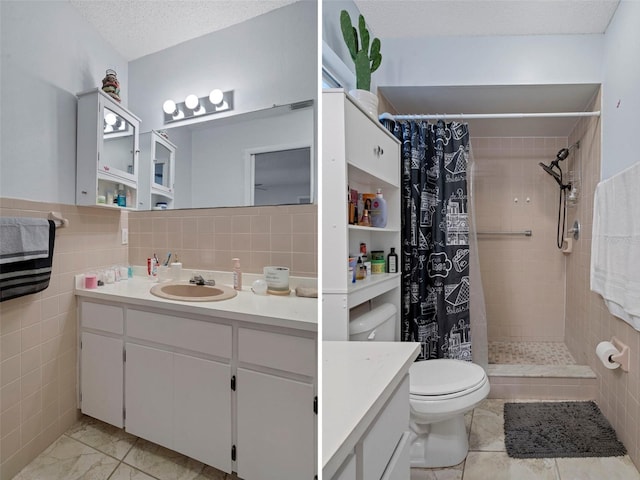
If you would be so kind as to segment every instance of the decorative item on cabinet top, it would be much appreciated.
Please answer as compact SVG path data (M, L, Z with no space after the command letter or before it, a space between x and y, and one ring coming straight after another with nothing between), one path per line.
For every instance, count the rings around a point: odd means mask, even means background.
M198 97L194 94L188 95L183 102L177 103L171 99L166 100L163 104L164 122L168 123L226 111L233 110L233 90L223 92L221 89L214 89L206 96Z

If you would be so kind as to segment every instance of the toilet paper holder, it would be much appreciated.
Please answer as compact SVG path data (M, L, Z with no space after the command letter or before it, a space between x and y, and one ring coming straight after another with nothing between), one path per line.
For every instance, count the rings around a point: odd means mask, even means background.
M611 360L620 364L620 367L623 371L628 372L630 363L629 360L630 354L629 347L625 344L621 342L618 338L614 336L611 340L611 343L621 352L618 354L613 354L610 358Z

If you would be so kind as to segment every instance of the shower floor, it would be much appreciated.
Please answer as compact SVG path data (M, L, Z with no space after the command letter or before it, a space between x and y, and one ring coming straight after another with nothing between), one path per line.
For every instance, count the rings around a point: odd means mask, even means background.
M491 341L488 344L488 352L489 364L512 365L516 364L533 365L575 365L576 362L564 343L556 342L513 342Z

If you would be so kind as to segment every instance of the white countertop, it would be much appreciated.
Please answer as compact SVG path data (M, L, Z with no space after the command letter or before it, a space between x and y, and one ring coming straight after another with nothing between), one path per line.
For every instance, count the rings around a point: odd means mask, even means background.
M419 352L419 344L406 342L322 342L322 446L323 478L330 479L353 449L360 438L408 371Z
M235 298L226 300L207 302L188 302L164 299L151 294L150 290L153 285L158 284L145 277L135 277L128 280L102 286L95 289L75 288L75 294L84 298L90 298L113 302L120 302L132 305L160 308L185 313L219 317L235 320L248 320L246 316L251 316L251 322L317 332L318 314L318 298L297 297L293 291L289 296L267 295L257 295L252 292L250 286L245 285ZM223 280L219 284L226 284Z

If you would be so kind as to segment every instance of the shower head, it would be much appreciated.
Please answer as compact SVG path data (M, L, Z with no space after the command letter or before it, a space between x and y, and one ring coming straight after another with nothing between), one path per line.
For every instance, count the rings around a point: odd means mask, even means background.
M543 170L547 173L553 177L559 185L560 187L564 186L562 182L562 173L556 159L549 166L539 161L539 165L543 168ZM560 173L554 171L554 168L558 168L560 171Z
M556 159L552 164L554 163L557 165L559 161L562 161L566 159L569 155L572 148L579 148L580 141L579 143L579 141L574 144L566 148L563 148L557 152Z

